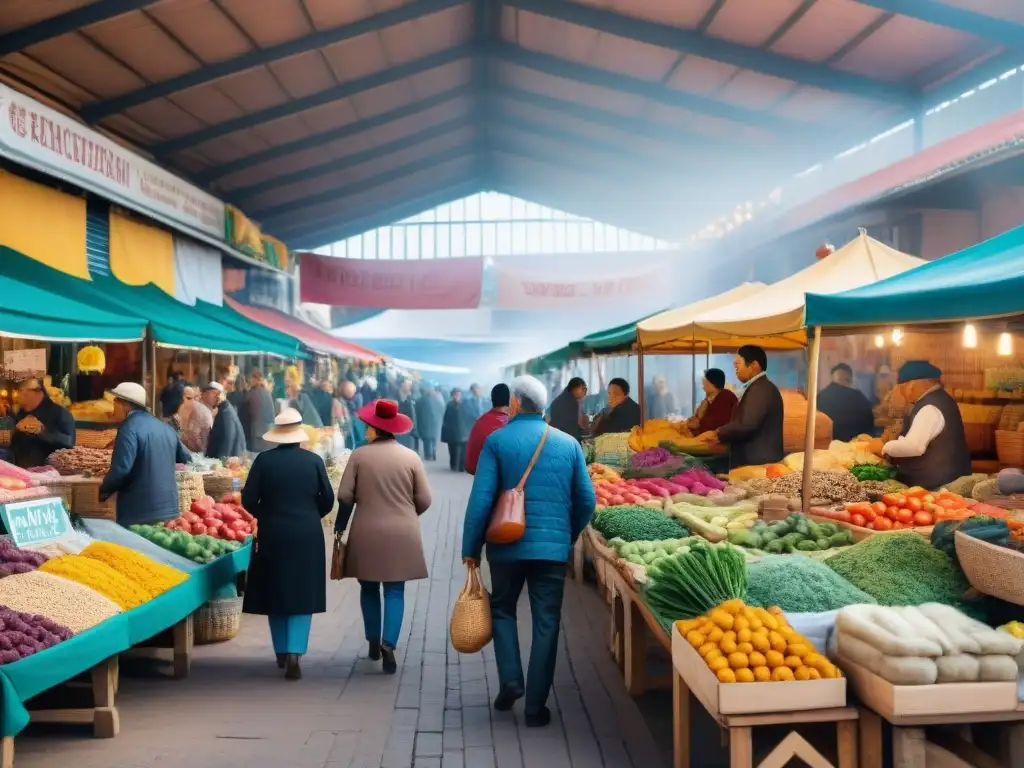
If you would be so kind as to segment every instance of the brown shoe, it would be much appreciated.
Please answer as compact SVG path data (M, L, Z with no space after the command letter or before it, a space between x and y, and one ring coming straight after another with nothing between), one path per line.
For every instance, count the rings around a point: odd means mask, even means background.
M285 678L289 680L297 680L301 679L302 675L298 654L287 654L285 661Z

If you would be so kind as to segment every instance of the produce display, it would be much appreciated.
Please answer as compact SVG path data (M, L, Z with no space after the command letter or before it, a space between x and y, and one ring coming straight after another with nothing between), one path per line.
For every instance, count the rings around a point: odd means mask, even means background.
M39 569L43 572L68 579L83 585L105 596L125 610L137 607L151 599L148 591L139 584L126 577L105 563L82 555L66 555L48 560ZM1 595L0 604L5 604Z
M750 465L732 469L728 474L730 483L739 482L744 482L756 479L774 479L788 475L793 473L793 470L783 464L769 464L767 465Z
M150 598L154 598L183 582L189 578L187 574L152 560L126 547L117 544L105 542L93 542L80 553L84 557L91 558L107 565L148 592Z
M669 622L703 615L727 601L745 596L748 584L748 573L745 558L740 551L730 546L716 547L695 541L686 551L660 560L657 566L652 566L647 569L648 582L643 592L650 608L656 615Z
M722 683L788 682L841 678L842 674L837 667L818 651L808 639L792 628L778 607L764 608L748 606L738 599L730 599L695 619L677 621L676 628L700 655Z
M892 468L884 466L880 464L858 464L851 467L849 471L860 482L870 481L881 482L891 479L895 476L895 472Z
M867 500L867 496L854 476L846 470L813 470L811 475L810 498L840 502L850 502ZM801 473L794 473L780 478L773 484L772 493L794 498L801 498L803 490L803 478Z
M131 525L128 530L167 550L199 564L207 563L219 557L237 550L243 545L237 541L217 539L207 535L193 535L180 530L172 530L166 527L157 525Z
M10 609L34 615L42 615L76 634L84 631L121 612L121 607L111 600L83 584L42 571L34 571L0 579L0 605Z
M713 542L725 541L732 532L746 531L754 525L758 517L757 506L751 503L740 503L730 507L703 506L681 501L666 505L665 512L679 521L692 531Z
M106 475L110 470L112 450L90 448L82 446L75 446L69 449L62 449L52 452L47 461L63 475L80 475L93 476Z
M649 481L621 480L615 481L598 481L593 483L597 502L597 508L609 506L647 502L652 500L653 494L646 488L642 487L637 483Z
M71 638L72 634L71 630L41 615L22 612L0 605L0 664L12 663Z
M614 549L619 557L631 563L645 568L656 564L662 559L677 553L682 553L689 550L689 545L701 538L692 536L675 539L627 542L619 537L608 541L608 545Z
M652 448L639 451L633 454L630 461L633 467L653 467L665 464L675 458L668 450L659 446Z
M964 519L978 513L972 506L975 502L968 503L961 495L945 490L932 492L920 487L912 487L898 493L887 493L874 503L865 502L847 503L841 510L815 510L815 513L855 525L877 531L900 530L906 528L928 528L938 521Z
M604 482L613 483L621 481L623 478L619 472L612 468L596 462L588 465L588 473L592 481L595 485L600 482Z
M220 502L215 502L212 497L205 496L193 502L190 509L179 517L167 523L166 527L173 531L180 531L192 535L207 535L213 538L239 542L243 542L252 534L255 523L253 516L242 508L236 497L227 493Z
M879 604L889 606L907 606L935 602L958 606L968 585L963 574L949 556L931 546L927 540L915 533L902 532L868 538L826 560L824 564L861 590L872 596Z
M1008 633L998 631L968 617L949 605L926 603L921 605L896 608L879 606L859 605L842 609L837 616L835 631L837 650L840 659L854 662L890 682L899 685L925 685L941 683L1016 681L1018 673L1015 656L1021 652L1024 642Z
M785 519L771 523L766 523L762 520L757 520L749 530L731 530L728 535L729 542L736 545L764 551L770 554L789 554L799 551L822 551L852 545L854 541L853 534L831 523L817 523L801 514L793 514Z
M0 538L0 569L9 574L25 573L35 570L48 560L47 556L41 553L19 548L8 538Z
M873 465L882 464L882 459L870 451L868 447L870 440L870 436L863 436L863 439L846 442L834 440L830 443L828 449L820 449L813 452L811 461L813 470L849 470L856 466ZM783 461L784 465L794 472L802 472L805 461L804 453L794 453L785 457Z
M606 540L621 539L627 542L675 539L689 536L690 531L680 523L648 507L633 505L615 505L599 510L595 515L591 524Z
M746 601L749 605L762 607L777 606L787 613L809 613L830 611L857 604L875 604L876 600L850 583L824 564L809 558L772 555L748 565L749 579Z
M963 476L946 485L944 489L966 498L971 497L974 487L983 481L989 480L989 475L982 473L974 473L974 474Z

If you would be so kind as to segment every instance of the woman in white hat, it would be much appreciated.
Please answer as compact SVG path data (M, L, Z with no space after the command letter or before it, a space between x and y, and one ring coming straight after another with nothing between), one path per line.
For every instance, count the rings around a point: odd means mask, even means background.
M99 490L100 499L105 500L117 493L116 518L119 525L150 524L171 520L179 515L177 487L175 476L175 464L191 462L191 455L182 444L173 428L147 411L145 389L138 383L124 382L109 392L114 398L114 418L120 424L114 445L110 470L104 478Z
M272 640L279 667L285 668L286 679L296 680L301 677L300 658L307 650L312 614L326 612L326 562L322 518L333 509L334 497L323 460L317 454L301 449L301 444L309 439L298 410L287 408L275 419L273 427L262 438L277 447L258 454L250 470L242 496L243 505L258 521L258 541L251 560L243 606L244 613L268 616Z

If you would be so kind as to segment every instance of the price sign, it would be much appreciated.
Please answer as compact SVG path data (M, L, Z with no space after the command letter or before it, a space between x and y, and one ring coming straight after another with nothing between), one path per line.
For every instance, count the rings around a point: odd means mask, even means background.
M58 497L43 498L10 503L0 506L0 515L7 530L17 546L28 547L56 539L71 533L71 524L62 499Z
M31 350L10 350L4 351L3 356L4 367L8 375L15 378L27 378L32 376L43 377L46 372L46 349L33 349Z

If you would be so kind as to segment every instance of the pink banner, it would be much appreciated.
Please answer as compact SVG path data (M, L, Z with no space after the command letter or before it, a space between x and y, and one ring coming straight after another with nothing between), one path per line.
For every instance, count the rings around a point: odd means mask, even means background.
M336 258L302 252L299 256L300 301L339 306L347 306L386 309L460 309L475 308L480 304L483 269L483 259L470 257L462 258L418 260L375 260Z
M641 273L615 277L599 277L578 279L554 278L496 267L497 289L497 306L503 309L572 309L598 306L612 302L623 303L651 301L653 297L666 295L666 285L672 285L662 269L654 269Z

